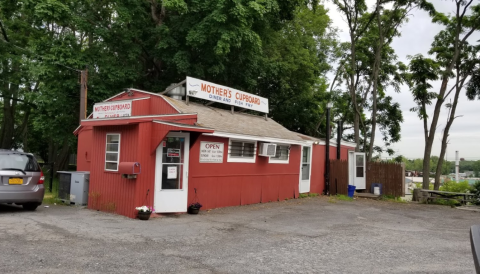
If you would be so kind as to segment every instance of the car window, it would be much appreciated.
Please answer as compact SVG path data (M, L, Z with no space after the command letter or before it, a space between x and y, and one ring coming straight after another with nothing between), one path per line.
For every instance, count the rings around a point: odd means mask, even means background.
M3 169L8 169L12 168L15 169L20 169L26 171L34 172L36 171L40 171L39 168L38 164L34 158L32 155L18 154L11 153L13 154L0 154L0 170Z

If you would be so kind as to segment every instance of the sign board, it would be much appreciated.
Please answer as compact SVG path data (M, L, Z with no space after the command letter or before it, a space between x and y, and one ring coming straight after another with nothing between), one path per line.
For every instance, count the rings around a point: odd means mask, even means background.
M223 163L224 145L223 143L211 142L206 142L202 141L201 143L200 141L200 155L199 162L202 163Z
M226 104L261 112L268 113L269 111L268 99L248 93L228 87L201 80L195 78L187 77L186 84L187 95L189 96Z
M93 108L93 119L102 118L128 117L131 116L132 106L132 101L130 100L128 101L114 101L108 102L96 103Z
M167 169L167 179L176 179L177 177L177 166L168 166Z
M168 148L167 151L167 157L180 157L180 149Z

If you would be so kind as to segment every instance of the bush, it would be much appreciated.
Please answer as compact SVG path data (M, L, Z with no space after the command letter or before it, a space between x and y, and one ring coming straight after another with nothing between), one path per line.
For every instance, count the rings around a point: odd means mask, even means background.
M476 181L473 185L472 187L471 194L472 192L475 196L473 204L480 205L480 181Z
M442 186L440 186L440 191L456 192L461 193L468 193L472 191L472 186L469 185L468 181L464 181L458 182L458 183L454 181L446 180Z
M416 182L418 183L413 183L415 184L415 188L423 189L423 184L420 182ZM430 183L429 185L429 189L432 190L434 189L434 184Z

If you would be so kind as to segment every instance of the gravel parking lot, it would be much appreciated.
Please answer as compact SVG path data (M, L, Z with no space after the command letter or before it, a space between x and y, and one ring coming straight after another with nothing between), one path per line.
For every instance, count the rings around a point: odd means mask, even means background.
M326 197L317 197L256 205L218 209L196 215L179 214L142 221L76 207L59 206L41 207L35 212L27 212L15 206L0 205L0 273L475 273L469 239L469 226L480 222L480 213L459 210L444 206L409 204L369 200L341 201Z

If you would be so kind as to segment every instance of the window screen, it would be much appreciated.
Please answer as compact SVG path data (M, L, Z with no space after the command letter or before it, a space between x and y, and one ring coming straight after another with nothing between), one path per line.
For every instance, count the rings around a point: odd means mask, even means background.
M255 154L255 143L251 142L233 141L231 141L230 148L230 157L235 158L254 158Z
M289 146L285 145L277 145L276 149L276 153L274 157L271 157L271 159L278 160L288 160L289 156Z

